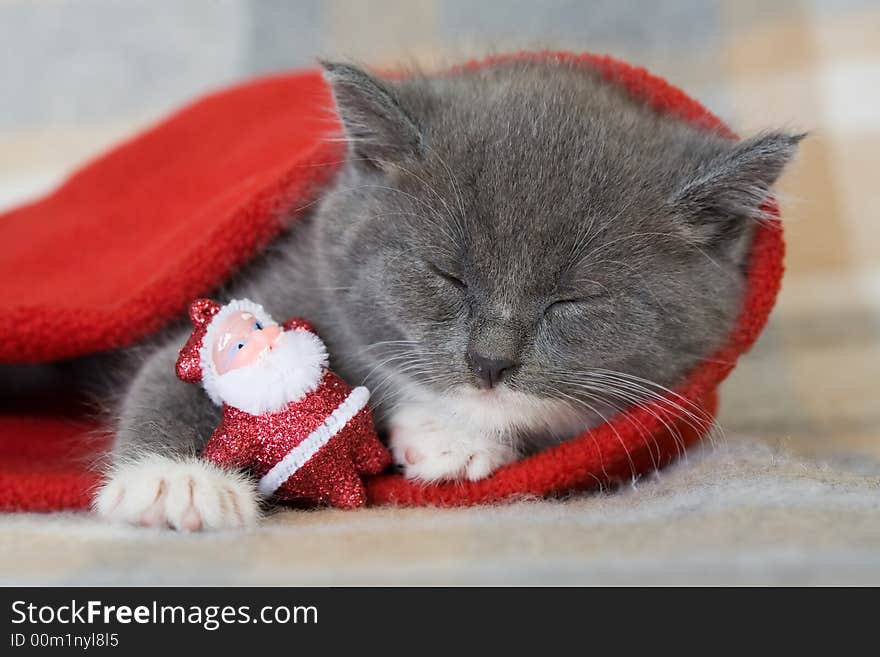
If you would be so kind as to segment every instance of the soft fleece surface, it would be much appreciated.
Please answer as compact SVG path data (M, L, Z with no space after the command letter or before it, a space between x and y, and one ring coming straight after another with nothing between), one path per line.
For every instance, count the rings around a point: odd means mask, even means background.
M173 319L191 298L211 291L282 229L280 215L293 216L311 204L340 162L340 144L326 138L338 129L327 88L316 71L269 78L209 96L84 168L49 197L0 217L9 237L0 247L0 362L42 362L120 347L147 335ZM747 293L739 321L723 348L689 375L676 390L708 418L704 423L677 417L673 405L655 404L654 412L632 411L555 448L505 467L485 481L421 486L397 476L379 476L368 483L370 500L375 503L459 505L584 489L635 476L667 463L706 431L717 406L716 386L728 375L739 355L750 348L766 322L780 285L784 247L779 222L769 221L760 226L752 248ZM85 507L94 477L68 460L49 458L73 450L86 457L100 448L84 439L91 428L70 418L48 418L45 412L28 416L18 413L0 418L4 468L0 469L0 508L10 510L46 510ZM606 57L557 53L522 53L512 58L550 58L596 71L656 111L732 138L732 133L713 115L678 89L644 71ZM34 441L44 453L34 458Z

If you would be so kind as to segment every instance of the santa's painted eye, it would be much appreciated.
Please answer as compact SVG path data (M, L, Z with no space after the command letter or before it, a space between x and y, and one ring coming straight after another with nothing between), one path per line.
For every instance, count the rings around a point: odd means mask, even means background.
M257 330L262 330L263 328L263 326L261 322L257 321L256 320L254 325L256 329Z
M242 341L238 343L237 348L239 350L240 350L245 346L245 342L243 341Z

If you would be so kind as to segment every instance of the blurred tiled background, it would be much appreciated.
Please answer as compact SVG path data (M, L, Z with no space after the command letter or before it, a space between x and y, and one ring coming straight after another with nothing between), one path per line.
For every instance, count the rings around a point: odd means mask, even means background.
M781 187L790 248L789 269L780 305L764 338L726 384L722 420L728 436L746 434L835 460L846 459L856 468L862 455L880 456L880 176L880 2L829 0L770 2L747 0L536 1L410 0L300 0L0 0L0 209L46 189L78 163L200 92L260 73L310 65L316 56L351 58L382 67L413 61L432 66L480 53L541 46L607 52L647 67L693 94L742 133L777 125L812 131L799 160Z

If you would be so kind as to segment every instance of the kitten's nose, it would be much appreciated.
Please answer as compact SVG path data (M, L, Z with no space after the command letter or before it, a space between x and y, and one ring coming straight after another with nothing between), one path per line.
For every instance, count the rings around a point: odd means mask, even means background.
M479 378L482 387L491 388L498 384L504 377L512 373L519 364L514 360L489 356L478 353L470 349L467 354L470 368Z

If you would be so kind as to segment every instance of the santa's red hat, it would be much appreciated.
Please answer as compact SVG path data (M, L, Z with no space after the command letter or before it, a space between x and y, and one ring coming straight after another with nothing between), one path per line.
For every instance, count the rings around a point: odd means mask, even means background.
M178 378L186 382L197 383L202 380L202 372L200 360L200 352L206 330L212 319L220 311L220 305L210 299L200 298L191 303L189 310L189 315L194 327L192 333L180 351L176 365L176 371Z

